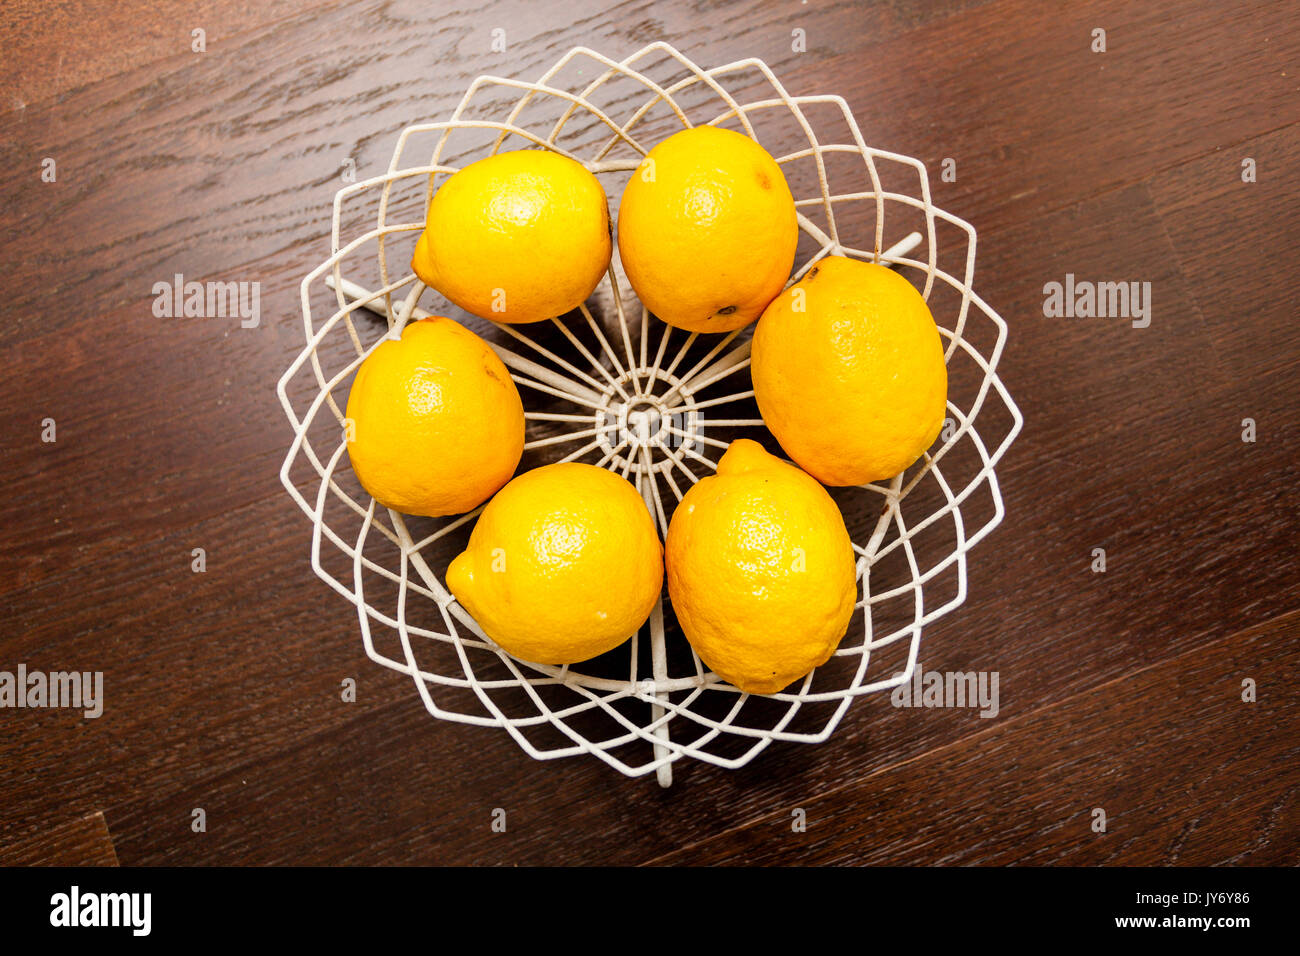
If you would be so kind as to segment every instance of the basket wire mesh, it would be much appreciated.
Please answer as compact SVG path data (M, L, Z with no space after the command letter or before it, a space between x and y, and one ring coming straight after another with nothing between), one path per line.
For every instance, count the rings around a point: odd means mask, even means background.
M829 738L854 698L911 680L924 628L962 603L966 595L966 556L1003 518L995 467L1021 428L1021 415L996 373L1008 330L1003 320L974 292L975 230L932 204L926 166L916 159L868 147L846 102L839 96L791 96L763 62L751 58L704 70L666 43L655 43L618 62L586 48L572 49L536 82L481 75L446 121L406 127L385 174L347 185L334 197L330 255L300 285L305 344L276 387L294 434L280 478L312 523L311 558L314 572L355 606L366 653L375 662L411 677L429 714L445 720L501 728L538 760L590 753L629 777L653 773L668 787L675 762L687 756L723 767L742 767L774 741L819 742ZM620 648L586 665L550 666L518 661L494 645L446 589L443 573L482 509L445 519L415 519L376 505L345 466L347 422L338 399L363 359L408 322L430 314L418 302L438 297L409 270L410 252L438 182L476 158L504 149L545 148L577 159L601 179L612 202L649 148L672 131L703 122L732 127L760 141L780 162L796 200L802 237L793 283L825 255L850 255L891 266L918 282L941 329L949 371L948 417L938 445L892 482L833 490L854 539L860 593L853 623L831 661L783 692L762 697L746 694L709 672L675 627L662 599L645 626ZM711 471L732 437L765 437L747 377L751 328L720 335L689 334L652 319L633 299L616 255L605 280L579 313L528 326L497 325L463 315L443 300L435 310L480 331L506 363L526 402L525 467L546 461L584 461L611 469L635 483L663 534L684 491Z

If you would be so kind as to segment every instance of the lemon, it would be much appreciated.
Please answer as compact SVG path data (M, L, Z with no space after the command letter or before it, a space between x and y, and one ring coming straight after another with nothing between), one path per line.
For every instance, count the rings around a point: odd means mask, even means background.
M399 340L384 340L361 364L348 397L346 415L349 421L347 447L353 469L363 487L382 505L407 514L433 516L463 513L483 502L509 480L520 460L524 441L524 414L519 394L503 363L481 338L448 317L431 317L406 325Z
M447 587L491 639L512 656L531 662L556 665L588 660L621 644L645 622L659 597L663 576L662 548L651 516L638 492L627 480L601 467L573 462L544 465L516 477L489 502L472 531L466 550L452 561L446 573Z
M801 470L767 453L758 443L743 438L732 443L719 462L716 475L702 479L687 492L676 509L667 534L665 553L669 598L684 633L704 663L740 690L761 694L775 693L827 661L846 631L856 603L856 559L840 511L824 488Z
M891 478L909 467L934 442L942 427L946 410L947 374L939 331L923 297L906 279L886 267L843 257L827 257L769 305L755 328L751 356L751 371L756 401L765 423L786 453L806 471L827 485L856 485Z
M739 133L706 125L678 132L654 147L634 172L622 196L618 216L618 245L622 263L634 291L648 310L672 326L696 332L726 332L750 325L788 280L799 238L795 203L779 165L757 142Z
M523 150L496 154L458 170L435 192L412 261L413 272L424 282L473 315L508 324L536 322L564 314L578 307L589 297L605 273L611 258L611 229L606 196L595 176L575 160L546 150Z

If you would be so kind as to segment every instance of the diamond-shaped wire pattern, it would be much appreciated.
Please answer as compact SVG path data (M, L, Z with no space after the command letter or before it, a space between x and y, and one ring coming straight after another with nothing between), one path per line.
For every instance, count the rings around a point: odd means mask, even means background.
M667 786L673 762L686 755L724 767L741 767L775 740L819 742L831 735L853 698L910 680L924 627L961 604L966 595L966 555L1003 517L995 467L1022 426L1020 413L995 373L1007 334L1005 322L972 290L976 233L969 224L933 206L922 162L867 146L847 105L839 96L790 96L764 63L752 58L705 71L667 44L656 43L617 63L585 47L572 50L535 83L485 76L475 80L449 120L405 128L386 174L349 185L335 196L331 255L301 282L305 346L277 387L295 436L281 472L284 485L312 522L312 569L356 608L367 656L412 678L427 710L438 718L505 729L529 755L542 759L588 753L633 777L654 771ZM557 668L514 660L488 639L444 587L445 563L462 548L478 511L446 519L414 519L376 506L346 466L344 400L353 372L386 335L423 314L422 297L484 336L508 364L525 400L528 433L523 468L555 460L590 461L633 480L663 532L684 490L711 471L731 438L766 437L746 374L751 329L712 337L673 330L636 307L618 262L581 313L532 326L502 326L469 317L423 286L407 264L438 182L468 163L499 150L542 147L570 155L596 173L614 203L644 153L676 129L702 123L728 126L759 140L783 167L800 212L801 242L795 279L828 254L885 262L917 282L945 337L950 412L938 446L889 484L834 490L859 554L859 607L849 631L831 661L788 690L765 698L744 694L706 670L662 604L629 643L594 662Z

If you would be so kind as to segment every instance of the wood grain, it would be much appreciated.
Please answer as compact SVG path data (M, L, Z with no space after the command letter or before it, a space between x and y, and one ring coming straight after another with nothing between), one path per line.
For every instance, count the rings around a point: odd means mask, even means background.
M1296 300L1297 38L1280 5L1188 3L1171 10L1100 2L1057 9L1030 1L570 6L495 2L471 14L410 2L248 6L236 0L201 7L222 37L204 56L174 54L169 24L192 15L164 1L131 16L94 5L104 40L73 34L67 10L39 18L25 3L5 8L0 37L27 36L0 73L0 158L17 174L0 183L7 266L0 274L0 453L9 492L0 502L0 587L9 626L0 638L0 665L104 670L104 716L0 710L0 846L23 846L23 861L66 859L74 821L102 812L122 863L1167 862L1296 863L1295 713L1274 695L1233 707L1219 683L1246 669L1282 686L1295 671L1297 494ZM536 763L502 732L432 720L407 679L366 659L351 608L310 573L308 528L277 480L290 435L272 387L302 343L297 283L326 254L328 211L344 157L366 176L382 168L403 125L448 113L471 78L486 71L533 78L575 43L620 55L665 38L707 65L761 55L795 93L843 93L871 143L927 160L936 202L978 227L976 287L1010 325L1001 373L1025 413L1026 429L999 470L1007 518L972 556L966 605L925 631L923 667L1002 674L1002 713L991 721L960 709L896 711L884 696L859 700L826 745L775 745L741 772L679 763L673 790L623 778L592 759ZM151 285L174 275L262 282L262 324L154 318ZM1044 317L1043 285L1065 276L1152 283L1152 325ZM1081 809L1106 799L1118 807L1110 834L1094 840ZM78 54L76 71L48 72L49 37ZM809 833L792 839L787 821L791 807L811 807ZM1108 30L1107 54L1088 51L1093 26ZM489 50L493 27L507 28L508 56ZM57 157L58 182L40 182L41 157ZM1241 157L1258 160L1258 183L1241 183ZM955 183L934 174L945 156L957 159ZM58 442L39 441L43 418L58 421ZM360 683L356 704L339 699L345 677ZM508 811L508 832L491 832L492 809ZM189 828L195 806L208 812L207 833ZM1089 570L1095 547L1107 549L1107 572ZM1259 422L1256 442L1241 441L1244 417ZM808 53L791 50L793 28L806 30ZM194 547L206 549L207 571L190 570Z
M1300 819L1299 709L1289 691L1297 675L1294 645L1300 634L1300 615L1294 614L1235 636L1215 641L1016 720L1007 721L958 744L937 748L912 762L891 766L839 790L814 796L803 804L807 830L794 831L791 808L653 861L654 865L717 864L917 864L1212 865L1249 860L1296 866L1300 857L1294 838ZM1244 703L1242 682L1254 680L1259 697Z
M959 619L941 621L927 633L921 662L946 669L997 669L1006 673L1004 716L1014 716L1251 622L1296 600L1288 564L1260 560L1295 534L1295 514L1259 509L1252 495L1223 497L1215 536L1204 525L1203 508L1214 474L1203 474L1200 462L1245 453L1232 422L1201 440L1200 455L1187 456L1190 423L1226 399L1228 383L1201 396L1195 371L1214 349L1208 336L1179 334L1180 325L1121 331L1107 324L1084 325L1074 332L1083 342L1070 350L1051 344L1063 335L1058 325L1020 326L1027 355L1018 366L1028 407L1042 407L1055 417L1044 427L1029 427L1003 473L1009 524L991 539L1001 561L996 573L974 564L969 599ZM592 832L623 831L619 846L591 845L598 858L576 854L570 859L632 861L657 852L667 832L686 845L716 830L850 778L920 753L946 739L981 730L984 722L964 714L925 712L901 724L889 706L866 700L854 709L831 747L773 747L752 769L731 774L702 767L682 767L678 792L662 805L654 819L628 832L624 790L602 792L599 781L614 779L606 769L565 764L535 775L537 788L550 788L554 774L566 790L588 794L582 807L569 810L561 826ZM1025 283L1027 302L1040 302L1042 276L1054 274L1052 258L1160 274L1161 263L1172 259L1148 200L1146 218L1133 217L1134 191L1124 190L1081 207L1078 218L1050 233L1050 216L1031 221L1006 241L1024 272L999 258L997 237L984 246L1003 281ZM379 718L370 747L390 738L399 755L375 761L368 771L377 795L402 786L411 760L428 766L431 778L444 780L451 754L420 750L447 730L428 726L413 697ZM459 825L426 845L414 836L385 859L430 862L429 852L478 855L492 848L474 822L484 811L481 805L458 815ZM1294 457L1290 448L1274 442L1254 449L1257 486L1284 495ZM1074 226L1077 221L1103 221L1125 210L1146 260L1121 255L1105 237ZM529 828L499 860L543 862L565 829ZM533 765L506 740L471 730L484 764L503 763L527 774ZM1169 538L1141 531L1170 514L1202 536L1193 553L1172 559ZM1173 274L1159 286L1172 323L1195 314ZM1127 335L1137 351L1145 334L1155 337L1141 364L1117 370L1109 359ZM546 799L523 784L497 789L493 805L532 806ZM1105 576L1090 573L1091 548L1105 545L1111 564ZM1254 576L1256 604L1230 605L1220 597L1249 587ZM237 799L231 778L211 781L209 798ZM262 852L293 855L303 834L284 832L288 848L263 843ZM1062 354L1087 358L1071 375L1055 368ZM421 828L423 808L416 806L402 828L409 836ZM196 846L188 841L147 860L162 862ZM120 852L131 854L133 827L123 828ZM139 814L175 818L178 808L139 810ZM1011 595L1051 595L1050 608ZM1154 499L1144 489L1155 479L1166 491ZM301 767L270 777L300 780ZM1079 668L1077 648L1087 648L1088 667ZM1248 534L1234 539L1234 528L1254 522ZM1025 248L1041 248L1043 259L1025 256ZM1116 424L1094 435L1098 419ZM1078 396L1061 391L1072 379ZM998 581L1017 582L1009 595ZM1181 363L1177 343L1191 355ZM1186 498L1169 492L1186 485Z
M127 5L106 2L50 3L39 0L9 0L0 11L0 33L5 39L6 55L0 63L0 87L5 93L0 110L25 111L30 105L60 98L73 89L139 68L141 64L170 58L178 60L195 56L193 30L202 28L209 50L218 50L237 33L255 29L308 5L303 0L262 2L219 0L194 3L163 0Z
M117 866L118 862L103 815L97 812L88 816L47 827L25 840L9 843L0 843L0 867L35 866Z

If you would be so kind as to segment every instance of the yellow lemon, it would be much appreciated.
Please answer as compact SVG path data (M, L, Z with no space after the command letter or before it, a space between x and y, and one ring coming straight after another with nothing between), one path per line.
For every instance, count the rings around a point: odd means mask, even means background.
M891 478L909 467L936 440L945 418L947 378L940 334L923 296L904 278L886 267L843 257L827 257L771 303L758 322L753 338L751 371L756 400L765 424L794 462L826 485L856 485Z
M413 272L424 282L473 315L508 324L536 322L568 313L587 300L605 273L611 259L611 229L606 196L595 176L575 160L546 150L525 150L495 154L456 171L434 194L412 261Z
M446 573L447 587L491 639L512 656L531 662L556 665L583 661L609 651L629 638L646 620L659 597L663 576L662 548L651 516L638 492L627 480L601 467L573 462L545 465L516 477L489 502L472 531L466 550L452 561Z
M634 172L621 198L618 222L618 247L627 277L643 305L669 325L696 332L726 332L750 325L788 280L799 238L795 204L779 165L756 141L734 131L705 126L680 131L654 147Z
M758 443L744 439L733 442L720 460L716 475L702 479L685 494L674 514L667 534L665 554L669 597L683 632L705 664L740 690L760 694L775 693L827 661L847 629L856 604L856 559L841 513L825 489L807 474L766 452Z
M382 505L407 514L433 516L462 513L471 510L503 486L518 466L524 443L524 415L520 396L504 365L483 339L450 318L431 317L406 325L399 340L385 340L361 363L348 398L346 415L350 422L347 447L352 467L363 487Z

